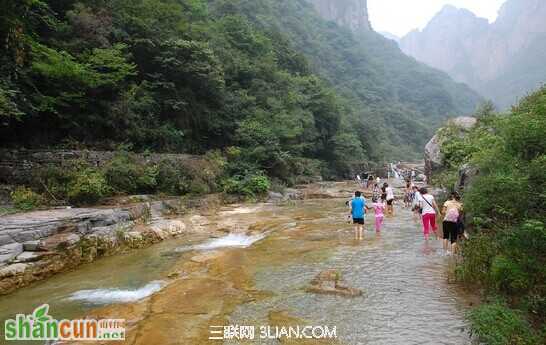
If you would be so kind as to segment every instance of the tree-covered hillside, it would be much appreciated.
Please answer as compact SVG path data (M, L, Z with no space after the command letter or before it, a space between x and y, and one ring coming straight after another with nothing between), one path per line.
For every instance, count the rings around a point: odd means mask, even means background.
M360 161L410 157L416 154L435 125L448 116L471 111L479 99L471 90L454 83L444 75L403 56L393 44L374 33L356 38L348 31L318 17L312 7L304 1L240 0L65 0L1 1L0 32L4 52L0 57L0 135L3 145L34 147L77 146L110 149L123 144L137 150L202 153L212 149L232 147L254 167L278 175L286 174L301 158L327 162L331 172L342 173Z
M268 0L257 0L251 5L245 0L236 1L238 10L245 8L245 14L262 27L272 30L279 30L286 34L300 51L310 60L312 71L326 78L349 103L353 121L352 126L365 146L370 157L376 160L415 157L417 152L421 152L423 147L435 128L449 116L472 113L481 99L476 93L463 84L454 83L446 74L419 63L403 54L395 43L372 31L354 34L349 30L321 19L306 1L278 1L267 7Z

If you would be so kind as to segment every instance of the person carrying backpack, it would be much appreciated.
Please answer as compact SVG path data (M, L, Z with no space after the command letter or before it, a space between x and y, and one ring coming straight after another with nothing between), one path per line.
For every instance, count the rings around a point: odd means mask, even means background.
M442 208L442 213L444 217L442 225L443 231L443 246L444 250L448 253L456 253L457 247L457 240L459 235L460 221L463 209L463 204L459 201L460 199L458 193L454 192L450 195L450 199L445 202Z

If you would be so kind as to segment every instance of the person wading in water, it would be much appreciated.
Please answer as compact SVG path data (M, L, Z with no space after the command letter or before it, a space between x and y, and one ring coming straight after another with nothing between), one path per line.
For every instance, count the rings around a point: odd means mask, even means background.
M442 225L443 231L443 249L449 254L451 248L451 253L455 254L457 249L457 240L459 233L459 225L460 217L462 213L463 209L463 204L458 200L460 199L458 193L453 192L449 200L445 202L442 208L442 213L444 217Z
M394 200L395 200L393 188L386 183L385 184L385 189L387 208L387 213L390 217L394 216Z
M421 199L419 203L421 216L422 217L423 229L425 240L429 240L430 231L432 230L438 240L436 220L436 214L440 213L437 205L433 196L429 194L427 189L423 187L420 191L421 196L420 199Z
M355 196L350 202L351 216L353 220L353 224L355 225L355 239L359 240L363 239L363 229L365 221L365 216L366 202L362 195L360 191L356 191Z
M404 198L404 207L407 208L411 207L412 199L412 194L413 194L411 182L407 180L406 184Z

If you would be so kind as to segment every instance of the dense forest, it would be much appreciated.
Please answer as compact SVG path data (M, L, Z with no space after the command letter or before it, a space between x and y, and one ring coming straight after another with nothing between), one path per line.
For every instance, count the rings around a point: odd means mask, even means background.
M210 150L232 148L239 151L249 165L282 178L298 161L309 167L321 167L319 173L332 176L347 173L353 165L368 161L415 157L435 126L447 117L472 111L480 97L464 86L454 83L444 74L426 67L403 55L393 43L372 32L358 36L318 16L311 5L304 1L143 0L73 1L41 0L1 1L0 33L4 51L0 69L0 134L3 146L36 148L65 147L116 149L122 146L134 151L181 152L201 154Z
M475 229L473 236L462 244L462 259L456 273L461 280L470 284L485 295L485 302L469 314L474 334L489 345L528 344L544 344L546 340L546 219L544 211L546 207L546 142L544 138L546 131L546 86L522 100L509 114L496 114L492 106L484 107L477 113L478 125L462 137L456 129L448 127L441 132L443 143L441 149L445 158L444 182L451 180L445 176L457 174L460 167L464 165L477 172L465 189L464 206Z

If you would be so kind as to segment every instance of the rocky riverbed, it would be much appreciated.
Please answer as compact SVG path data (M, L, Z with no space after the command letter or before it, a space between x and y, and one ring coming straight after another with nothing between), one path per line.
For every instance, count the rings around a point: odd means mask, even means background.
M158 200L145 196L120 198L114 203L122 206L104 206L92 208L65 208L13 214L0 217L0 295L8 294L18 289L63 271L73 269L84 263L90 263L101 257L113 255L129 250L143 248L170 238L176 238L183 234L209 232L212 237L216 233L236 232L241 230L238 225L225 222L221 225L210 226L206 217L223 205L234 202L222 195L209 195L191 199L177 198ZM306 198L333 198L339 196L340 190L335 183L320 183L292 189L288 189L281 193L270 192L266 201L272 203L283 203ZM136 202L143 199L148 201Z

